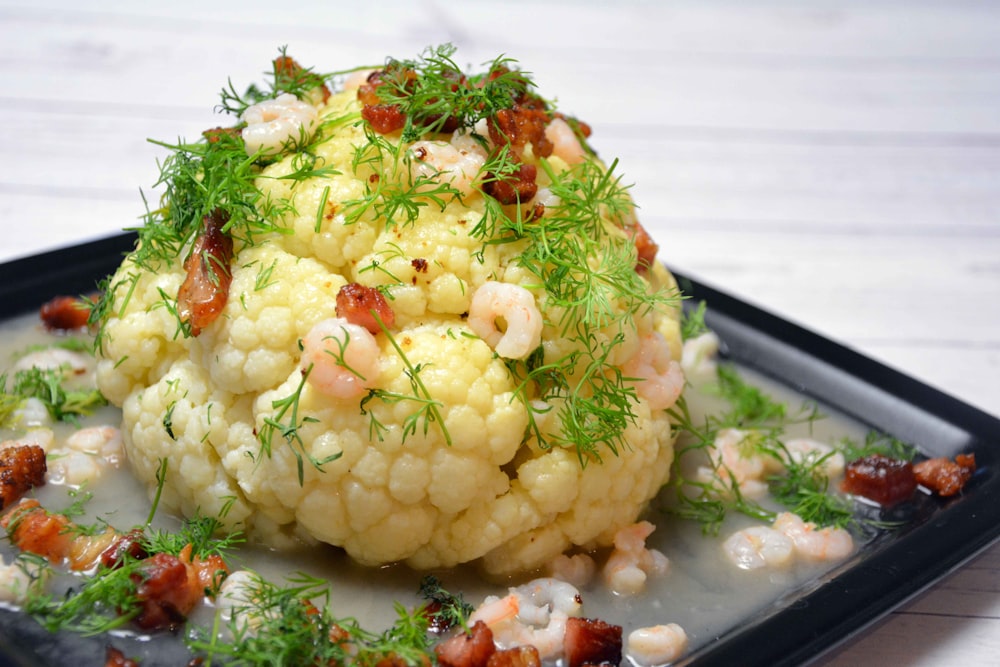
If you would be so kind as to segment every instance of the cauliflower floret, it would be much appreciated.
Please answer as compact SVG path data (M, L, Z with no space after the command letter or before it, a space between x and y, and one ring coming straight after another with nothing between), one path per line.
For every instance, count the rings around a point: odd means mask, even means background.
M461 191L433 189L457 177L435 175L434 155L415 155L396 134L377 138L360 121L361 104L352 90L317 102L318 121L310 147L293 145L258 169L256 206L276 216L275 230L230 233L234 245L231 259L212 258L230 281L222 310L193 337L185 330L177 295L192 270L182 257L141 260L142 247L125 260L109 284L97 369L98 384L109 400L123 407L123 437L132 471L154 492L165 461L161 504L186 515L206 514L271 546L317 541L341 546L356 560L369 566L401 560L423 569L479 560L492 573L505 574L538 567L573 545L609 544L617 530L632 523L666 480L673 456L671 427L661 390L652 404L644 382L680 389L684 376L624 378L626 366L672 375L675 365L638 363L654 340L658 357L677 360L681 351L674 280L661 265L638 266L634 253L611 265L597 240L631 249L634 217L609 214L626 200L593 204L580 218L581 231L570 234L586 257L541 277L548 258L525 260L532 238L496 221L499 208L464 170ZM581 213L561 206L572 188L605 187L604 167L593 157L574 167L556 155L544 166L528 145L517 156L535 167L545 200L504 207L502 214L538 226ZM518 307L541 315L541 345L516 359L505 359L468 323L473 294L486 283L502 290L516 285L518 300L498 298L489 319L501 333L517 335ZM382 295L393 318L365 331L337 301L348 283ZM580 302L561 293L568 281L604 289L603 275L608 285L631 285L612 298ZM352 378L348 391L330 391L323 384ZM424 143L445 154L458 144ZM456 155L466 160L484 159L480 150ZM307 149L312 171L302 172Z

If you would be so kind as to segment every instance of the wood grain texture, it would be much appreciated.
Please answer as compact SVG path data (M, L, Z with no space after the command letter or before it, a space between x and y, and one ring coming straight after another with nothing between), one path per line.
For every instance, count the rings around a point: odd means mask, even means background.
M996 415L1000 412L1000 158L1000 6L984 2L758 2L523 2L405 2L393 0L345 5L321 2L143 3L0 0L0 227L0 260L108 234L135 224L143 209L139 191L155 197L156 160L164 152L146 138L171 142L221 122L210 108L229 76L239 87L257 79L279 46L321 68L380 63L387 53L408 56L428 45L451 40L463 62L478 63L506 52L533 72L542 90L557 93L560 107L594 125L593 143L602 155L619 157L646 226L661 243L661 258L680 270L839 341ZM994 547L882 622L820 661L828 667L855 665L992 665L1000 649L1000 547Z

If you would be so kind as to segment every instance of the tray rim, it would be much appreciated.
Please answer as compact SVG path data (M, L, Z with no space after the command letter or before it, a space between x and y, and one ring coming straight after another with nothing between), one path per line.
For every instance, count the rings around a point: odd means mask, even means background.
M922 419L949 426L962 445L976 454L979 469L969 491L951 502L942 503L929 522L916 526L862 559L840 566L822 577L819 588L776 605L742 628L728 633L675 664L682 665L759 665L786 666L806 664L844 643L961 566L1000 538L1000 478L995 474L1000 436L1000 419L867 356L671 268L689 303L704 301L707 305L706 324L721 335L727 356L805 394L865 422L878 421L880 405L844 407L842 401L825 394L832 383L848 378L870 395L882 398ZM127 232L0 263L0 317L7 319L36 310L40 303L58 294L89 294L134 246L136 234ZM796 374L811 365L829 376L825 385L804 384ZM0 659L25 660L9 641L0 641ZM927 532L934 531L934 540L925 539ZM892 436L892 429L880 428ZM867 409L875 413L857 414Z

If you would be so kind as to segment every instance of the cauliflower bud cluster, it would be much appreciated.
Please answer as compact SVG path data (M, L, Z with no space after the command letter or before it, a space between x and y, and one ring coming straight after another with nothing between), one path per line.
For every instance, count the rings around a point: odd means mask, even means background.
M109 280L98 307L99 387L109 400L122 406L126 449L132 469L166 507L188 515L215 515L225 526L277 547L322 542L343 547L356 561L371 565L401 561L422 569L479 560L488 573L507 574L538 567L567 548L608 545L617 530L633 522L669 476L673 439L668 411L682 390L676 283L655 259L656 247L641 228L625 185L587 146L588 126L557 112L535 92L528 76L500 58L479 75L463 75L451 59L452 47L438 47L413 60L389 60L379 69L346 75L319 75L283 54L274 61L271 91L224 92L222 107L241 118L237 125L207 131L201 141L173 146L163 168L161 207L149 212L135 249Z

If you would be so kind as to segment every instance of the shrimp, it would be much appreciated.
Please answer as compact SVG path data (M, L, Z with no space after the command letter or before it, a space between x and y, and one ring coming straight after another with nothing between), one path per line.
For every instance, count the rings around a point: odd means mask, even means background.
M578 590L570 584L553 578L540 578L518 587L509 589L509 594L502 598L490 596L470 615L469 626L483 620L493 633L495 643L503 649L530 644L537 649L542 660L553 660L559 658L563 651L563 642L568 618L579 616L582 605L582 600Z
M715 360L720 344L718 336L713 332L707 332L684 341L681 359L681 367L687 377L694 377L707 379L715 377L717 364Z
M267 619L256 597L261 585L260 575L250 570L236 570L226 576L220 585L215 600L215 605L219 610L221 619L227 623L238 616L241 623L241 629L251 636L255 636L257 629Z
M16 439L0 442L0 450L10 447L15 447L27 445L35 445L41 448L46 454L50 451L55 440L55 435L52 429L48 428L33 428Z
M469 309L468 323L471 329L496 351L499 356L512 359L524 359L540 345L543 325L542 315L537 306L533 294L525 288L513 284L488 281L475 291Z
M96 426L80 429L67 438L65 446L54 448L49 452L48 478L51 483L79 487L100 478L108 467L118 468L124 460L125 452L120 430L111 426Z
M415 176L450 184L462 197L467 197L479 191L475 187L477 179L487 159L486 150L471 135L455 133L450 142L423 140L415 142L409 149L411 173Z
M89 355L57 347L50 347L21 356L11 367L11 372L15 373L35 368L43 370L53 370L66 367L72 375L82 375L92 368L93 361Z
M777 516L771 527L787 536L794 542L796 554L813 561L838 560L845 558L854 551L854 542L851 535L847 530L828 526L820 529L813 522L806 522L798 515L788 512L783 512Z
M661 410L669 408L678 400L685 383L684 373L679 363L671 358L670 347L661 333L655 331L642 337L638 351L630 360L625 363L622 369L639 396L647 400L652 410Z
M642 591L649 576L661 576L669 570L669 559L657 549L647 549L645 543L647 537L655 530L655 526L646 520L625 527L617 531L614 537L614 550L604 565L603 576L610 589L617 595L633 595Z
M651 667L668 664L677 660L686 651L688 644L688 637L682 627L674 623L670 624L639 628L630 633L627 640L626 656L630 662L638 667Z
M768 471L766 457L752 450L754 433L734 428L720 430L708 451L712 466L700 466L696 473L698 481L708 484L712 484L721 492L728 492L726 485L727 481L736 486L741 494L749 498L758 498L766 494L767 488L764 478Z
M52 484L61 485L77 488L97 480L103 475L104 467L96 456L81 451L58 448L50 452L48 463L47 481Z
M737 531L723 542L722 546L725 556L741 569L752 570L768 567L783 567L791 562L795 549L792 539L783 533L766 526L753 526Z
M9 564L0 556L0 602L15 604L22 604L27 600L33 590L39 587L47 576L48 570L36 562L25 559L15 559Z
M787 441L783 444L793 462L800 464L810 465L816 464L820 472L828 478L834 478L843 474L846 466L844 455L827 444L807 438L800 438Z
M14 418L15 422L22 427L34 430L40 430L39 427L49 427L54 421L44 402L34 396L23 400L16 410ZM47 430L51 433L51 429L45 428Z
M578 164L586 159L586 151L571 126L564 119L556 117L546 126L544 132L545 136L553 145L553 155L560 158L570 165Z
M118 467L122 462L125 454L122 437L120 430L112 426L105 425L84 428L75 432L66 439L66 446L70 449L99 457L114 467Z
M343 318L331 318L317 323L302 340L303 352L300 364L304 373L308 373L308 383L320 392L331 397L346 399L358 397L375 384L380 370L379 360L381 351L375 336L364 327L350 322Z
M290 93L285 93L274 99L266 100L248 107L240 117L247 125L241 132L247 154L252 156L258 154L271 155L279 153L288 145L303 143L310 137L319 117L316 107L300 100Z
M596 572L596 564L590 556L581 553L570 556L561 553L549 563L548 571L550 576L573 585L579 588L588 585Z
M341 86L341 90L345 91L352 90L357 90L362 85L366 83L369 77L375 70L369 69L362 69L349 73L343 80Z

